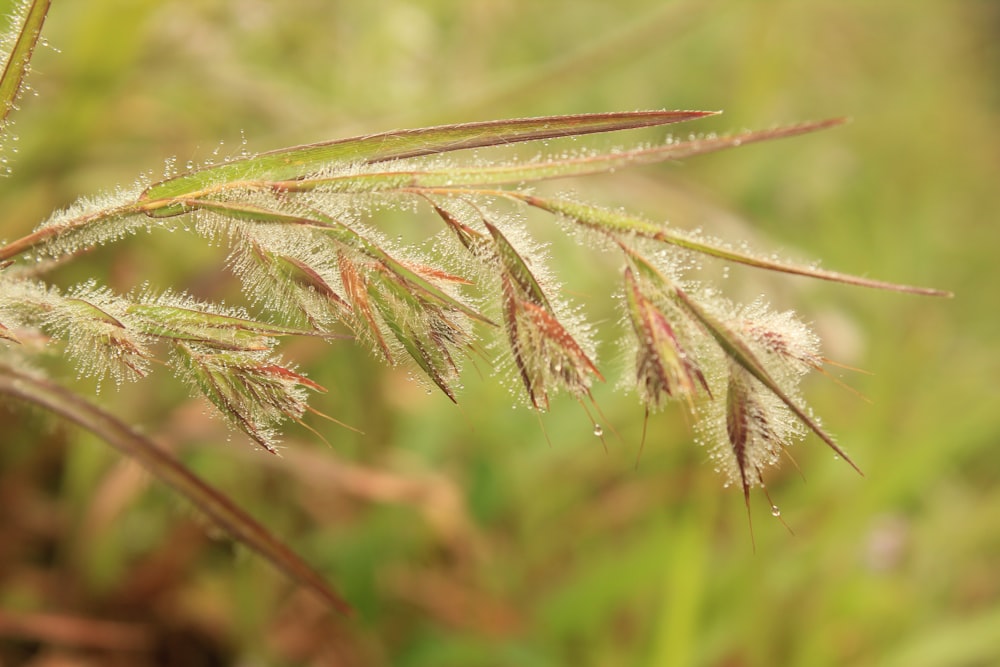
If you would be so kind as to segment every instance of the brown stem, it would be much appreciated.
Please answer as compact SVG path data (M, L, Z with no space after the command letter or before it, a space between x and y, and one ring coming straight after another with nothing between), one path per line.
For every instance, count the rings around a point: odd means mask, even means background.
M0 247L0 262L11 259L45 242L58 237L67 232L104 220L141 212L142 208L134 202L106 210L103 210L80 216L63 224L44 226L20 238Z
M192 473L170 454L114 416L69 390L54 383L0 364L0 394L5 394L39 406L90 431L122 453L134 459L162 481L192 502L235 539L258 553L294 580L312 590L338 611L347 614L351 608L326 582L321 576L267 530L225 496Z

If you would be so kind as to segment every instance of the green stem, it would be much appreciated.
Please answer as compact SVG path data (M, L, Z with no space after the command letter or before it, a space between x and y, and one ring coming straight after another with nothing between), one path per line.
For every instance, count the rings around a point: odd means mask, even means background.
M14 108L24 77L27 72L31 58L49 8L50 0L36 0L24 10L23 21L0 77L0 125L4 122Z

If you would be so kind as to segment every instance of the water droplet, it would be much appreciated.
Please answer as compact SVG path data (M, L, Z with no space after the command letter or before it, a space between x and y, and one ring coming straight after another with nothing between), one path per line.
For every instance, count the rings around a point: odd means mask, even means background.
M600 424L595 424L594 427L593 432L595 436L599 437L603 435L603 429Z
M780 517L781 515L781 511L779 507L775 505L771 505L771 512L772 516L776 517Z

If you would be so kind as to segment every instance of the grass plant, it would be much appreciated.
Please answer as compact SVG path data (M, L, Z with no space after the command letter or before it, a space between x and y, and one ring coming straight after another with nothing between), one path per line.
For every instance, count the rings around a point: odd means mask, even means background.
M648 417L676 401L691 414L697 434L725 483L740 487L750 517L752 488L765 489L765 472L779 463L791 445L811 433L860 473L860 468L808 407L799 385L808 373L830 368L818 337L796 312L776 310L761 297L737 304L700 275L702 260L920 296L947 296L945 291L862 277L783 259L736 239L727 240L540 187L550 180L589 177L828 129L843 123L840 118L730 134L691 136L606 148L557 143L566 139L672 125L715 115L705 111L639 111L529 117L387 131L257 153L247 151L178 168L170 161L161 178L143 174L131 186L80 199L0 247L1 392L81 426L136 461L191 502L229 534L344 613L362 596L339 592L229 496L215 489L172 452L61 379L73 375L122 390L156 371L174 376L235 431L269 453L279 453L289 420L332 442L354 422L348 412L329 417L308 405L311 397L327 388L278 349L282 340L300 339L335 348L353 346L459 403L468 365L492 367L530 410L547 413L557 395L566 393L581 405L602 443L608 423L594 398L595 386L612 375L598 361L598 339L619 339L624 367L620 386L635 396ZM240 306L146 283L122 293L91 277L64 288L48 278L102 248L143 233L179 232L226 251L223 263L243 289ZM593 253L618 263L602 282L619 303L618 322L594 324L571 298L533 227L550 223ZM8 115L15 109L49 3L27 0L16 7L0 87L0 121L10 134ZM391 215L435 217L441 228L423 248L384 232L382 220ZM537 153L511 152L524 143Z

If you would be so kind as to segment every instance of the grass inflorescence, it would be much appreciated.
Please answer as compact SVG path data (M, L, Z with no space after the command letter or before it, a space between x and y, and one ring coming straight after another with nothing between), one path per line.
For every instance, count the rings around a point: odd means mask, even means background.
M762 300L740 307L689 276L686 265L660 250L672 248L726 262L864 287L941 296L938 290L889 283L777 260L622 211L571 198L536 194L530 184L543 180L599 174L634 165L673 160L826 129L843 122L835 119L723 136L713 135L607 151L541 154L533 160L464 158L460 151L665 125L714 115L704 111L643 111L500 120L394 131L247 155L90 199L54 214L31 233L0 246L0 332L5 358L19 356L18 340L38 334L60 342L77 374L121 384L139 380L164 363L231 424L267 451L278 452L282 425L307 414L309 393L324 389L275 350L281 337L351 338L389 365L408 364L455 402L465 359L483 355L482 335L501 341L502 353L489 361L507 367L531 408L544 411L559 392L590 401L592 383L604 380L595 351L593 330L563 294L526 228L526 211L542 211L621 260L622 326L629 366L627 381L648 413L678 400L698 418L700 435L719 471L742 488L748 507L751 488L764 486L764 471L779 462L788 447L811 431L857 468L809 409L798 390L802 376L825 365L816 335L791 312L773 313ZM58 264L143 228L174 227L182 216L185 230L230 249L226 265L241 282L248 307L234 308L173 291L118 294L92 280L64 292L46 283L41 260ZM230 527L242 525L225 504L158 458L136 453L153 445L92 409L74 403L61 413L123 447ZM404 245L378 231L378 210L418 206L434 213L451 239L428 252ZM48 3L25 2L0 90L10 110ZM0 389L51 407L56 388L7 364L0 374L31 385L31 391L0 382ZM257 532L236 528L235 534L313 586L316 581Z

